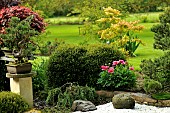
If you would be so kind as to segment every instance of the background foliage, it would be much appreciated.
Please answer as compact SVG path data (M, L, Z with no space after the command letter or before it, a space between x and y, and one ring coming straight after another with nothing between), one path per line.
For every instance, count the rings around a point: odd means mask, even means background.
M40 0L42 1L36 0L21 0L22 2L22 4L28 5L36 10L41 10L47 17L62 16L62 15L65 16L70 13L72 14L70 15L81 14L81 16L88 18L91 20L95 19L98 17L100 18L102 14L101 12L101 8L110 6L116 9L126 12L134 13L143 12L159 11L170 4L169 0L137 0L139 1L133 0L109 0L105 1L99 0Z

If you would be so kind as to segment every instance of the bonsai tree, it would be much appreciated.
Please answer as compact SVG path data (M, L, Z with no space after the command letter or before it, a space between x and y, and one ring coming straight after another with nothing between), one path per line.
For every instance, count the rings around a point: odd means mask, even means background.
M35 49L37 44L34 42L34 38L39 34L39 32L32 28L31 29L30 23L31 25L31 20L33 19L33 15L32 15L21 21L18 17L12 17L8 27L5 29L5 33L1 34L0 33L1 43L2 41L1 46L6 47L11 50L12 50L12 53L15 58L18 58L18 61L22 63L22 61L23 63L25 58L29 58L28 57Z

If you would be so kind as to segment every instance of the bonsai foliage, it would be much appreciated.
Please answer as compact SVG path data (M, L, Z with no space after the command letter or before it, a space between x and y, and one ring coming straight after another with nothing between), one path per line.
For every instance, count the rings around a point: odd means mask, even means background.
M33 18L31 22L31 28L33 28L37 31L40 32L44 31L46 25L43 21L43 17L42 19L38 14L34 12L30 9L26 7L22 6L11 6L13 7L3 8L0 10L0 32L3 33L5 32L5 28L8 27L9 27L9 23L12 17L18 17L20 20L21 21L25 19L29 16L33 15Z
M3 46L8 48L13 51L15 57L15 53L17 53L17 57L25 57L29 55L27 54L30 54L33 49L33 45L34 46L36 45L33 40L33 37L39 34L38 33L37 31L36 31L32 28L31 28L30 24L33 17L34 16L31 16L21 21L18 17L12 17L10 23L9 22L9 27L6 28L4 34L0 34L1 40L2 41L1 45L3 45Z
M99 28L98 32L99 38L100 36L101 41L109 43L116 45L117 45L118 48L122 48L123 50L127 51L130 56L133 56L135 51L142 42L137 36L134 36L134 32L139 31L141 31L143 28L143 26L136 25L138 24L138 21L130 22L124 21L126 20L121 19L121 15L120 11L116 10L117 9L113 9L110 7L107 8L104 9L104 10L106 17L101 19L97 20L98 24L97 24Z
M159 16L160 23L156 25L151 28L151 31L154 32L154 40L155 38L154 47L155 49L168 50L170 49L170 8L169 8L163 13L165 14L160 15L160 18Z

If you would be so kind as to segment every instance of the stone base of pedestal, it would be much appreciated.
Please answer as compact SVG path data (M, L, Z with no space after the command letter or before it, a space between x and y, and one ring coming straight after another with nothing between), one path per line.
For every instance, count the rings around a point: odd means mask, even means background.
M22 74L13 74L7 73L6 76L8 78L10 78L10 86L11 92L12 92L16 93L20 95L24 98L27 103L28 101L29 106L32 107L33 107L33 97L32 82L32 76L36 73L30 72L32 73Z

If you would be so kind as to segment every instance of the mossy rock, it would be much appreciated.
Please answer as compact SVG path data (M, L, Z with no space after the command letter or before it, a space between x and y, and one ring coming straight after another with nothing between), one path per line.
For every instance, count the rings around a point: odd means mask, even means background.
M133 109L135 105L135 101L132 97L127 94L119 94L115 95L112 99L112 103L114 107L114 108L119 109Z

